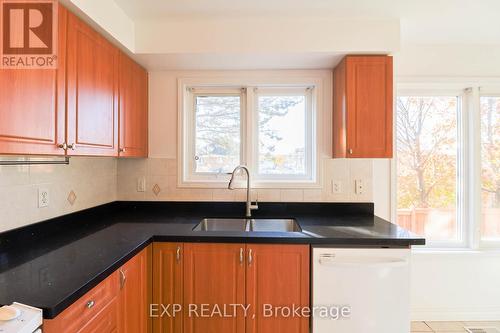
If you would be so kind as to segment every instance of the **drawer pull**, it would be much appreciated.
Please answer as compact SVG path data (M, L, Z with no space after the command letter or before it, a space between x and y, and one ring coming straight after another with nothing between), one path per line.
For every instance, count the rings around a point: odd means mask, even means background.
M176 260L179 262L181 258L181 249L179 245L176 250Z
M95 303L92 299L91 301L88 301L86 305L87 308L90 309L95 305Z

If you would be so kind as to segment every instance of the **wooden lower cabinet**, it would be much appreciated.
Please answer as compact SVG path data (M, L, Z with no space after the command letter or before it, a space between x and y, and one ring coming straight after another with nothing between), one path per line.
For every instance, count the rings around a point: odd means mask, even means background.
M169 314L161 318L153 318L153 332L158 333L168 332L181 333L239 333L277 333L309 333L309 319L305 317L288 317L281 312L275 316L263 311L269 303L274 311L278 307L309 307L309 286L310 264L308 245L219 244L211 243L155 243L153 249L153 303L166 305L179 304L183 309L182 318L177 313L174 318L170 307ZM248 307L246 316L242 306ZM236 304L236 316L233 311Z
M151 246L149 246L131 259L118 270L120 282L119 303L119 332L126 333L145 333L150 331L151 324L149 318L149 307L151 291L151 284L149 281L151 265L150 262L151 254Z
M294 308L308 308L310 303L309 290L310 264L309 245L283 245L247 244L248 259L246 273L246 303L251 305L252 313L246 320L246 333L309 333L309 318L298 316L292 312Z
M183 288L183 243L153 243L153 288L152 301L155 311L152 311L152 322L153 332L157 332L182 333L183 316L182 312L175 312L174 314L174 304L182 306ZM169 306L167 314L162 306ZM175 307L175 311L179 309Z
M210 315L215 306L223 307L233 304L245 304L245 269L244 258L245 244L218 244L206 243L202 244L184 243L184 333L219 333L223 332L240 333L245 332L245 319L241 314L230 317L214 316ZM208 303L208 311L204 312L201 307Z

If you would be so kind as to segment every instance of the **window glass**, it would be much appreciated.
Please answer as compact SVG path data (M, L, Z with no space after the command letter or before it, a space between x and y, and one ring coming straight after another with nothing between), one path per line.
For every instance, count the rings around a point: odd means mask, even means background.
M483 96L481 99L481 153L482 159L481 182L482 196L481 194L482 204L482 238L488 240L500 240L500 97L491 97Z
M206 95L197 95L195 98L195 132L194 166L197 173L224 173L231 172L236 166L240 164L241 130L241 100L240 96Z
M456 96L399 96L397 100L397 127L397 224L425 237L430 241L459 241L463 238L457 213L457 122L460 105L460 98Z
M307 116L306 95L258 95L258 173L261 175L306 175L306 132Z

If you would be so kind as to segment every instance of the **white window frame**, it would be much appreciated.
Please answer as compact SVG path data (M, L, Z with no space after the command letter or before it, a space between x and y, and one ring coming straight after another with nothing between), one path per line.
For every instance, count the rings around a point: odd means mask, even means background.
M211 88L201 87L189 87L186 91L186 95L188 103L185 108L186 123L184 128L186 145L183 148L185 152L185 159L182 165L184 174L188 174L192 181L197 182L213 182L218 180L223 174L204 173L195 171L196 165L194 159L189 157L195 155L196 146L195 134L196 120L195 107L196 97L201 96L240 96L240 139L245 138L246 136L246 96L244 92L244 88L232 87L215 87ZM246 148L244 140L240 140L240 164L245 164Z
M285 77L267 77L248 79L229 77L178 78L178 85L178 179L177 186L181 188L226 188L230 176L226 174L200 174L194 175L193 160L189 161L189 156L193 156L194 120L194 94L201 92L210 94L214 91L225 93L243 90L246 94L242 94L241 137L241 163L249 166L252 178L252 188L321 188L320 160L319 156L321 149L319 142L322 137L322 128L316 124L321 124L321 113L317 110L321 107L323 78L302 76ZM257 162L255 144L257 137L257 110L255 89L263 91L274 89L278 91L304 91L309 88L307 101L309 108L307 118L310 118L310 122L307 145L310 149L308 155L311 159L310 173L305 177L299 177L275 175L268 177L258 176L256 166Z
M461 223L462 233L462 242L446 241L437 241L427 240L426 246L416 246L421 249L458 251L469 250L498 250L500 246L500 241L489 241L481 239L481 165L480 96L500 96L500 79L472 78L468 80L457 79L415 78L399 78L397 83L395 96L436 96L462 96L459 121L459 135L457 143L459 154L457 164L458 172L462 179L457 184L457 222ZM397 222L397 139L394 135L394 158L391 164L392 195L391 202L392 211L391 216L392 221ZM397 126L396 118L394 119L394 134ZM394 117L396 117L397 106L394 106Z

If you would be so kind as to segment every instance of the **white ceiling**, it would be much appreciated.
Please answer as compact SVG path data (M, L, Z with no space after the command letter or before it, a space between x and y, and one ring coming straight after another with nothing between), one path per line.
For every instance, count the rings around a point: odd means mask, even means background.
M427 44L500 44L500 26L499 22L500 0L114 0L133 21L156 20L166 20L170 18L188 17L241 16L258 16L287 15L291 16L304 15L314 15L341 18L399 18L401 23L401 34L403 43Z

